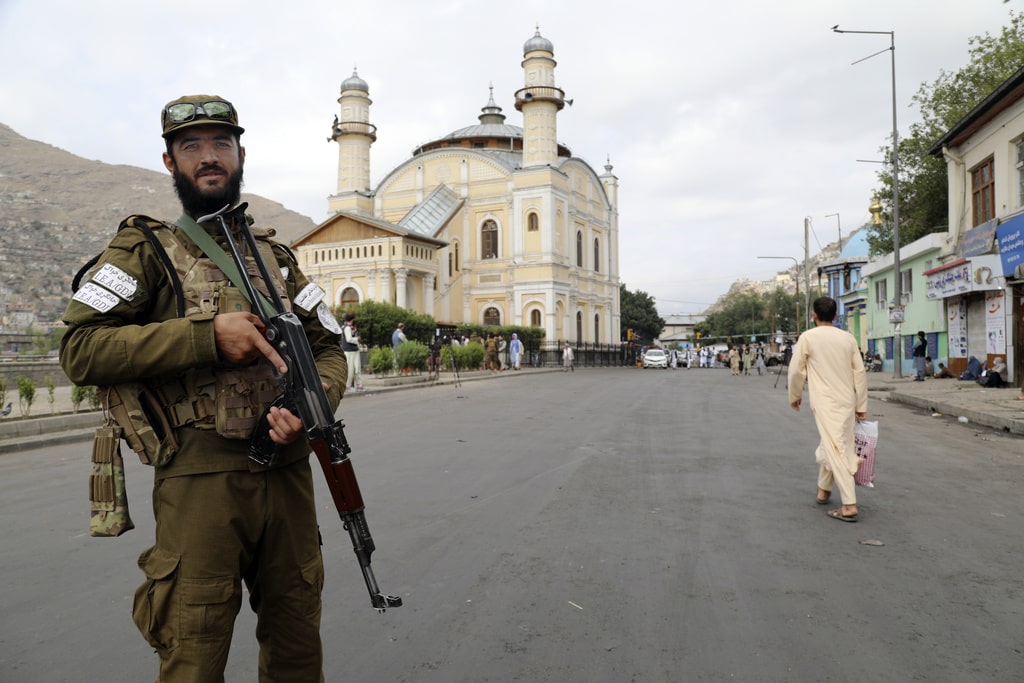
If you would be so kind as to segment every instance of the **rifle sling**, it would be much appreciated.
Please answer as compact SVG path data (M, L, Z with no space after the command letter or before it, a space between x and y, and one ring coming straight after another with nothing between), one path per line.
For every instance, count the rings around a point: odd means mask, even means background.
M248 300L249 296L240 272L233 260L199 224L191 217L183 213L175 222L176 226L183 230L188 237L213 261ZM278 313L267 298L260 293L259 303L268 318ZM250 301L251 306L257 303ZM273 286L272 282L267 285ZM257 259L260 254L256 254Z

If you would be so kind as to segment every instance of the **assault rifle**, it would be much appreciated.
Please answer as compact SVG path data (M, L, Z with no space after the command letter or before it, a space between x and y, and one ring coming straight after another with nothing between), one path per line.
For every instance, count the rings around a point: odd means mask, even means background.
M299 319L294 313L287 311L272 281L244 215L245 203L233 212L245 245L253 258L271 296L269 301L253 285L238 247L225 218L228 206L215 213L198 219L197 223L216 219L227 242L239 277L233 281L241 281L254 310L266 328L265 336L285 361L289 371L283 376L285 391L272 405L287 408L300 417L308 439L321 465L336 508L350 537L368 589L372 606L382 613L389 607L402 607L402 598L383 594L378 587L370 562L375 546L365 518L364 505L349 455L351 449L345 436L343 421L335 419L321 381L309 343ZM257 425L250 447L249 458L263 465L272 465L280 447L269 439L269 425L265 414Z

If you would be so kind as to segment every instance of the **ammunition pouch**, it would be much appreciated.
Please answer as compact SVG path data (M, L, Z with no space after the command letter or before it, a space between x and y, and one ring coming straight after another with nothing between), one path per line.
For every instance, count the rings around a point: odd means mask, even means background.
M144 384L136 382L131 382L98 388L104 408L122 430L122 436L139 457L142 463L157 467L166 465L172 460L178 449L178 444L171 425L168 421L158 396Z
M90 518L89 531L91 537L116 537L134 528L129 512L126 492L124 462L120 452L121 428L115 425L107 424L96 430L93 446L92 459L92 471L89 481Z

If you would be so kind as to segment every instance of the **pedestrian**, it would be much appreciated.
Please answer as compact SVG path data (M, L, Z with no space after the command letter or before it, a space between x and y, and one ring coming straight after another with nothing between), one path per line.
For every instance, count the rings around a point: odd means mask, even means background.
M739 376L740 372L740 354L735 346L730 346L728 353L728 359L732 377L733 376Z
M486 367L492 374L500 371L500 363L498 351L498 343L497 339L493 333L488 333L484 344Z
M399 322L392 334L392 339L391 337L394 359L394 366L395 370L401 370L404 374L404 369L399 366L398 350L402 343L406 342L407 338L404 332L404 322Z
M507 354L507 347L508 345L502 334L497 334L498 360L499 371L503 372L505 368L505 363L504 359Z
M510 364L513 370L516 371L520 370L520 362L523 351L522 343L518 338L517 333L512 333L509 346L510 358Z
M758 343L755 353L755 366L759 376L763 375L766 369L765 358L765 351L762 343Z
M753 358L754 356L752 347L744 344L742 354L742 360L743 374L749 377L751 368L753 364Z
M392 340L393 351L397 354L398 347L403 343L407 341L407 338L404 332L404 322L399 322L392 334L391 342Z
M348 379L346 385L359 391L364 390L361 378L360 342L355 322L355 314L350 312L344 315L343 330L341 346L345 354L348 371Z
M916 374L914 381L925 381L926 365L927 343L926 336L924 331L918 331L917 338L913 350L913 363Z
M854 441L854 423L865 420L867 412L867 383L863 362L855 338L849 333L833 326L837 310L836 302L828 297L820 297L812 304L815 327L801 334L794 349L788 372L789 398L793 410L800 411L804 384L808 384L808 395L821 440L815 454L819 466L817 502L826 506L834 488L838 487L842 506L827 511L830 517L845 522L857 522L858 514L854 477L858 464Z
M574 353L568 341L565 341L562 353L563 367L563 372L567 372L571 371L574 372Z
M162 445L143 440L140 454L155 457L153 500L156 542L138 558L146 579L135 593L133 619L159 658L159 681L223 681L236 616L245 597L255 613L261 680L323 680L320 628L323 569L308 445L300 419L286 408L268 406L282 392L276 375L287 371L286 363L265 338L265 328L227 276L214 266L185 232L220 232L213 222L194 222L227 206L236 207L225 219L233 231L249 219L239 205L245 155L235 107L218 96L197 95L175 99L163 108L164 165L171 174L184 213L174 225L136 215L126 220L94 266L85 271L63 317L68 329L61 341L60 365L77 385L99 385L105 401L111 396L146 398L147 408L137 419L158 422L167 431ZM340 343L341 329L324 300L325 292L306 278L290 250L271 241L271 231L252 228L273 280L265 285L277 289L300 321L311 348L333 412L344 393L347 369ZM255 464L248 456L255 429L263 429L280 449L272 467ZM135 433L135 420L124 420L126 433ZM266 410L267 419L262 428L256 423Z

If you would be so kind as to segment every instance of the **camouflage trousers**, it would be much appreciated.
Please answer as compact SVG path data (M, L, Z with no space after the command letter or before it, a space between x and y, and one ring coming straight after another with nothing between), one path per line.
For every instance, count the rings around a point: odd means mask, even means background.
M172 477L156 481L153 494L157 542L138 558L146 579L136 592L132 617L145 638L157 651L160 661L159 682L222 683L236 617L241 607L243 580L250 593L249 604L257 616L256 634L259 645L259 682L323 681L320 627L323 569L311 471L308 459L285 467L263 472L237 471Z

